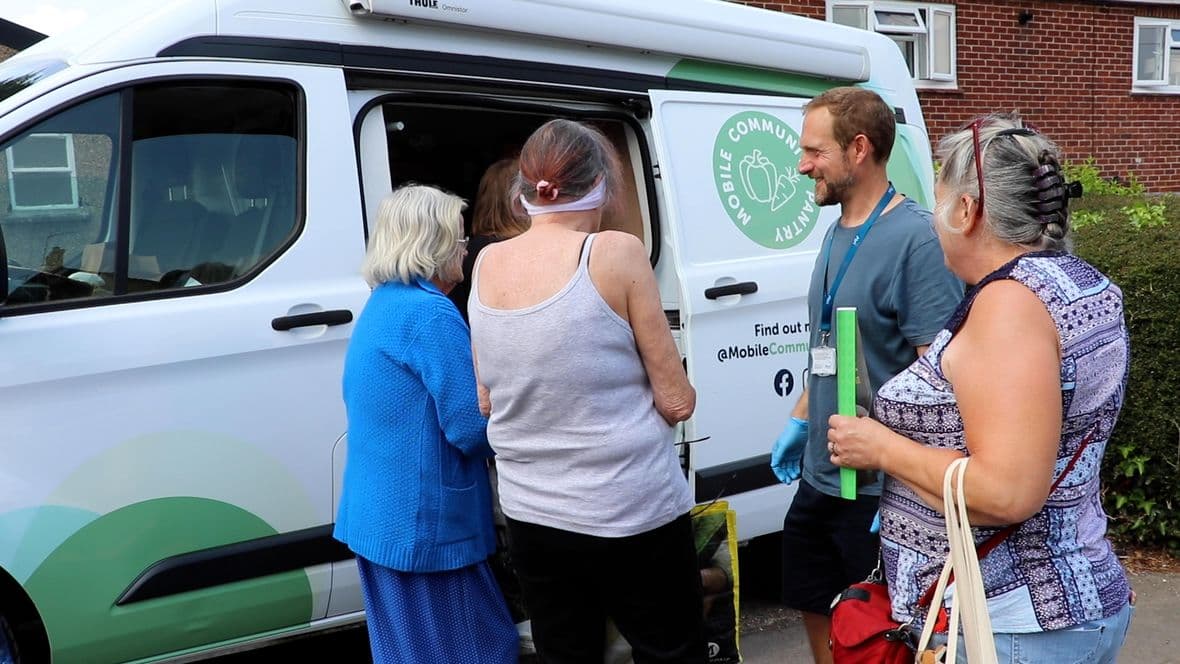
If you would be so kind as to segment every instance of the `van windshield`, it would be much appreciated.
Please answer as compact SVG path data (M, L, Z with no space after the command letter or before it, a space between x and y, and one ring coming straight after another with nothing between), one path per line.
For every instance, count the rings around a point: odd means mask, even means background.
M39 81L65 68L67 63L57 60L50 59L32 60L19 60L0 63L0 101L4 100Z

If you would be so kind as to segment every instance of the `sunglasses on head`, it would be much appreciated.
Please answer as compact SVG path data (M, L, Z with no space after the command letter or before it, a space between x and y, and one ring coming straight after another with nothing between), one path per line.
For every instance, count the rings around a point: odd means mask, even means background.
M978 199L977 214L982 215L984 204L985 188L984 183L982 158L983 154L979 137L980 130L994 118L988 117L978 117L968 125L972 132L973 146L973 153L978 185ZM1020 135L1031 136L1038 134L1034 128L1023 126L1001 130L995 137Z

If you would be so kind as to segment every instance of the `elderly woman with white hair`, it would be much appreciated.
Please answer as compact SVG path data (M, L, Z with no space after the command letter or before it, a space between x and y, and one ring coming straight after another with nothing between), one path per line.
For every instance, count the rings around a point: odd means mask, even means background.
M486 560L495 548L487 460L493 454L486 437L486 421L479 410L468 328L446 293L461 280L466 241L462 223L463 200L432 187L412 185L400 188L382 202L370 239L362 273L374 289L355 327L345 360L343 386L349 433L344 483L334 535L356 553L374 662L453 662L503 664L517 661L519 637Z
M1099 484L1102 457L1120 411L1127 386L1129 347L1121 290L1102 273L1070 252L1068 199L1081 194L1079 185L1064 182L1058 149L1049 139L1011 115L988 115L941 140L939 154L942 165L936 186L935 224L949 269L972 287L924 356L879 389L874 406L879 423L867 418L831 417L828 439L832 462L843 467L883 469L887 474L881 501L882 556L895 619L920 627L947 552L942 493L943 472L953 460L967 455L964 495L979 552L984 586L999 662L1114 662L1125 638L1133 609L1128 579L1108 540Z

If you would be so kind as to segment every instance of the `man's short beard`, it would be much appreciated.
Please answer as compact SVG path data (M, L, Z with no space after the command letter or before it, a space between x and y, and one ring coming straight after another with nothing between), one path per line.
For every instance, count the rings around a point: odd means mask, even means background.
M821 206L827 206L839 204L843 204L850 190L855 186L856 182L854 175L850 173L838 180L825 179L824 182L826 186L822 197L817 190L816 203Z

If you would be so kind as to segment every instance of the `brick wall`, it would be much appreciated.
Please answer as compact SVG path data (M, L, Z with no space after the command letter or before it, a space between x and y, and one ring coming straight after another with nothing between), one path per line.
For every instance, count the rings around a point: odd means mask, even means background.
M918 91L932 142L982 112L1016 110L1060 144L1068 159L1079 160L1092 155L1108 176L1132 172L1153 191L1180 191L1180 95L1131 95L1133 26L1136 15L1180 19L1180 7L1115 4L1079 1L977 0L962 1L944 0L944 4L956 4L958 91ZM797 0L743 3L823 19L825 10L824 0ZM1030 10L1034 16L1026 26L1018 25L1017 16L1021 10Z
M825 14L826 8L824 0L793 0L771 1L735 0L736 3L792 13L822 20L826 18Z

